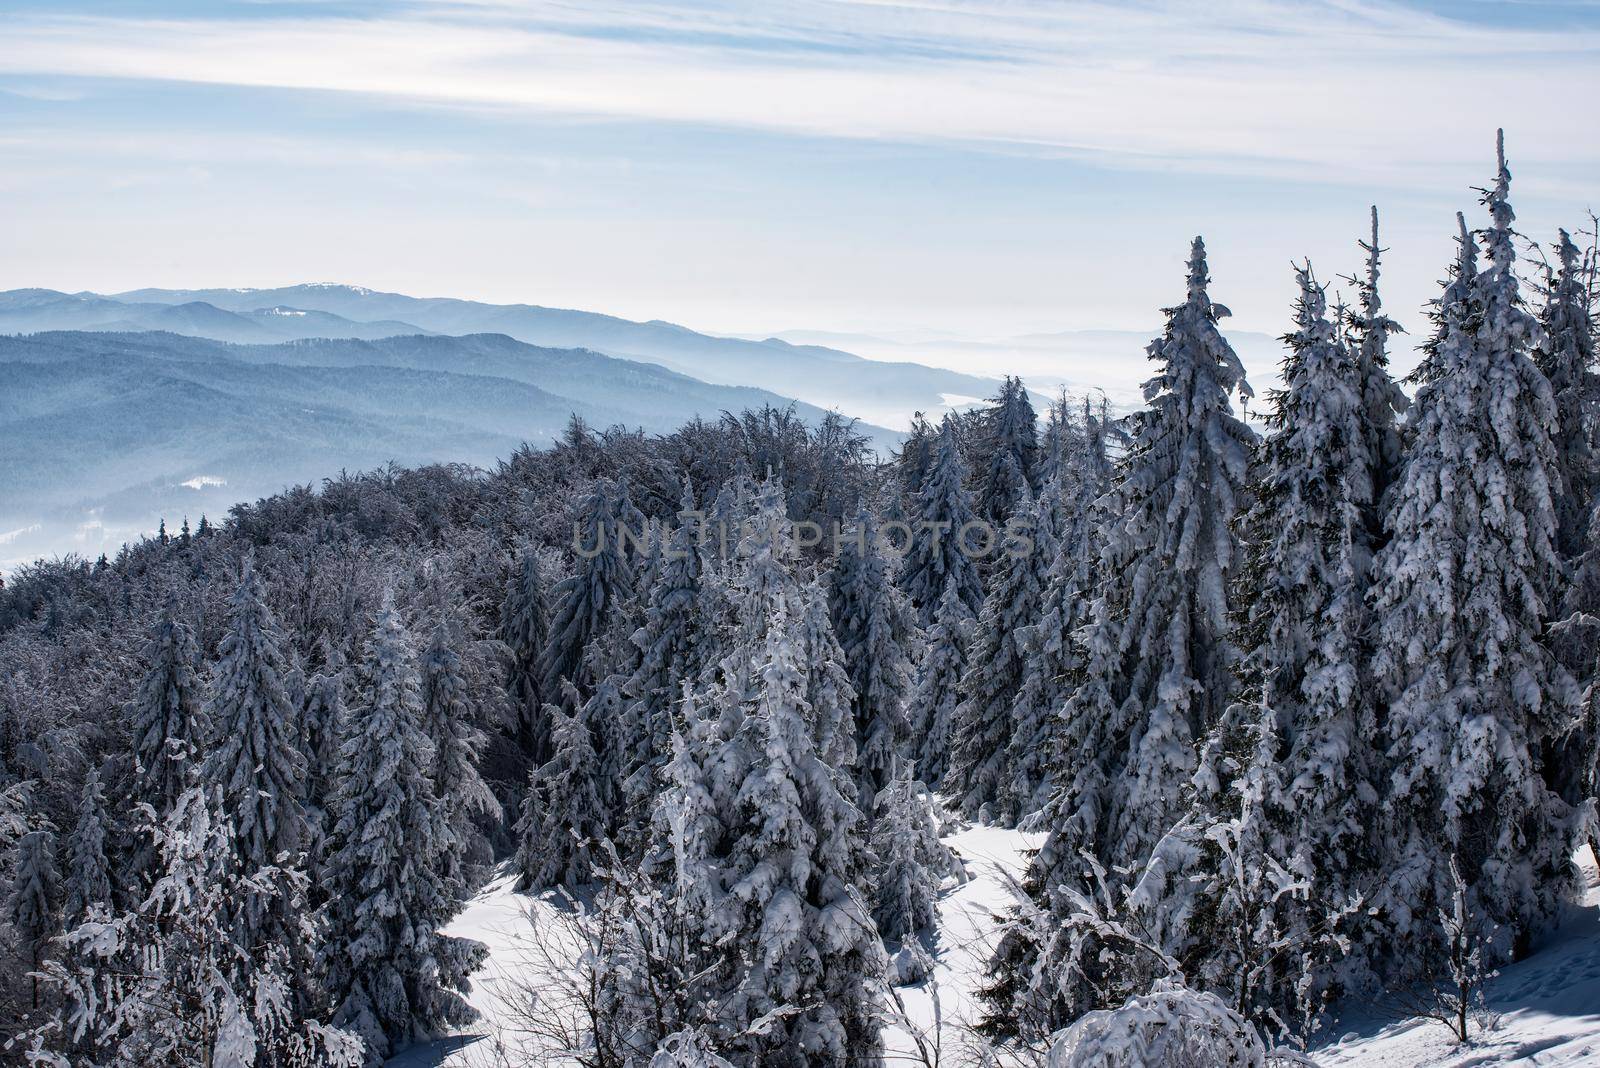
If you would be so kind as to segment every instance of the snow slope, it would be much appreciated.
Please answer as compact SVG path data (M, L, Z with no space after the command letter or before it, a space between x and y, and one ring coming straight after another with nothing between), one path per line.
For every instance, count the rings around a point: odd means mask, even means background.
M1586 849L1579 855L1588 887L1583 908L1573 908L1549 943L1525 961L1505 967L1489 989L1491 1008L1502 1014L1495 1030L1459 1047L1442 1026L1424 1020L1397 1020L1355 1010L1334 1029L1340 1040L1310 1052L1323 1068L1456 1068L1516 1064L1554 1068L1600 1064L1600 875ZM1009 902L1005 875L1018 876L1043 836L975 825L944 840L966 860L971 880L946 890L940 902L941 929L931 981L901 989L906 1023L931 1040L941 1018L944 1064L966 1064L963 1035L981 1012L976 996L996 937L996 917ZM554 899L514 893L509 874L490 883L446 929L449 934L478 939L491 947L490 960L477 975L471 1001L484 1015L474 1032L407 1051L389 1062L390 1068L519 1068L519 1028L511 998L522 976L542 968L547 953L569 960L572 948L540 941L533 922L553 914ZM889 1064L916 1063L915 1044L905 1025L886 1033Z

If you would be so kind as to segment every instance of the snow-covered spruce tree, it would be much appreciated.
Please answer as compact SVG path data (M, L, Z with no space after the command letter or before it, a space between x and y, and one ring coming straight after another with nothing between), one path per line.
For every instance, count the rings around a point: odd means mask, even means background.
M323 965L336 1025L360 1035L372 1060L476 1017L461 995L470 988L467 976L486 956L482 944L438 934L457 906L445 869L451 831L429 776L436 754L423 726L419 675L411 640L394 605L392 592L386 592L360 666L361 694L352 702L334 799L333 849L322 874L328 894Z
M999 392L991 401L991 407L983 413L977 460L981 487L976 505L977 515L998 529L1017 512L1020 502L1034 497L1038 488L1037 469L1039 458L1037 417L1021 378L1006 377Z
M1545 303L1539 318L1545 335L1533 359L1550 382L1558 419L1554 440L1560 482L1557 488L1558 549L1568 561L1581 554L1600 479L1600 449L1595 441L1600 425L1600 378L1596 374L1596 329L1590 285L1596 265L1588 263L1566 230L1561 230L1555 249L1557 265L1548 278Z
M948 769L941 785L965 817L1010 826L1027 813L1020 808L1032 797L1032 783L1015 784L1008 764L1014 732L1013 706L1022 682L1026 657L1027 630L1038 618L1048 565L1056 550L1041 520L1040 504L1023 488L1016 513L1007 520L1012 528L1024 532L1022 539L995 545L1000 558L991 571L989 589L978 619L968 673L960 684L961 701L954 713Z
M51 1027L37 1038L35 1063L101 1068L255 1068L260 1064L293 1068L354 1068L364 1060L361 1043L353 1036L305 1017L299 1009L284 944L243 942L235 920L243 901L284 898L280 912L295 921L288 936L309 944L318 937L304 903L305 875L273 867L240 872L231 824L208 797L216 791L195 786L181 795L156 831L159 875L147 896L133 908L116 914L99 905L62 937L62 961L49 967L48 975L62 996ZM51 1062L47 1052L67 1059Z
M577 887L591 882L601 845L606 839L607 810L602 800L604 787L599 759L594 748L590 729L577 710L577 692L570 682L562 683L563 706L550 705L545 712L552 725L553 758L533 772L517 828L518 848L515 861L519 874L517 889L528 890L558 886Z
M630 756L623 767L623 808L618 825L622 846L631 852L641 845L649 830L651 806L665 784L664 770L672 755L673 713L686 681L697 679L714 653L713 637L700 613L705 564L698 546L699 525L689 522L695 509L691 490L686 483L680 507L680 522L667 538L646 601L644 621L631 637L639 652L639 663L621 691L629 704L629 720L636 730Z
M923 783L914 778L910 760L899 761L892 779L877 796L875 803L876 818L872 831L872 853L876 857L874 919L881 936L890 943L933 932L937 917L937 894L945 877L963 875L959 862L939 838L939 829L933 800Z
M542 723L543 697L543 679L539 659L549 641L548 614L536 548L531 542L520 546L503 603L499 637L510 652L508 690L516 720L517 735L524 753L536 760L548 753L548 726Z
M859 785L859 805L870 820L872 801L894 776L894 762L908 739L907 699L912 685L910 655L918 639L913 613L894 584L878 524L864 504L855 517L855 530L843 538L829 580L829 613L855 696L852 709L856 735L856 772Z
M1482 314L1481 309L1473 309L1476 298L1476 281L1479 268L1477 244L1463 213L1457 212L1456 256L1441 283L1442 291L1439 297L1430 302L1428 317L1433 329L1429 339L1421 345L1422 357L1405 382L1418 386L1436 381L1449 372L1449 356L1444 350L1449 343L1452 316L1465 320L1475 319ZM1412 415L1404 429L1408 438L1418 420Z
M428 774L444 813L450 836L443 855L443 872L454 884L457 895L464 898L480 881L483 865L493 858L479 822L499 816L500 805L478 771L478 760L486 739L477 725L476 705L464 677L460 648L465 639L462 623L445 607L435 625L419 663L422 728L432 744L433 762Z
M858 763L858 734L852 709L856 706L855 692L846 669L846 657L838 642L830 617L827 576L821 575L800 593L798 650L800 665L805 674L805 698L810 711L818 752L827 763L836 768L855 768ZM854 799L860 808L865 800L858 796Z
M1239 585L1240 698L1209 737L1198 775L1194 809L1145 863L1133 905L1194 986L1214 993L1270 1031L1305 1030L1322 1003L1350 979L1368 978L1366 931L1349 929L1355 906L1368 895L1383 848L1378 829L1377 761L1371 746L1378 727L1359 654L1369 618L1364 601L1371 575L1370 522L1374 458L1359 356L1343 344L1327 314L1325 294L1308 264L1297 270L1296 330L1285 337L1284 389L1274 392L1267 436L1255 471L1252 507L1242 522L1250 545Z
M1245 502L1245 484L1256 435L1233 414L1228 395L1250 396L1242 365L1216 325L1227 309L1210 301L1204 245L1197 237L1190 257L1187 301L1169 311L1166 331L1148 350L1162 370L1143 387L1149 406L1137 415L1120 491L1122 507L1102 564L1104 581L1118 588L1104 600L1117 628L1116 674L1104 681L1118 708L1115 745L1123 762L1111 784L1108 834L1090 851L1117 865L1140 860L1175 821L1195 760L1197 743L1219 717L1231 691L1236 656L1230 633L1228 584L1242 557L1233 523ZM1086 697L1098 702L1100 685L1090 679Z
M632 594L634 577L625 538L642 536L644 520L629 499L625 489L615 482L600 481L581 499L573 514L573 547L576 558L575 573L558 583L553 592L557 607L551 618L549 636L539 661L541 692L546 695L557 693L561 679L569 679L584 692L596 680L584 678L584 654L591 640L603 630L613 609Z
M1372 206L1370 240L1358 243L1367 256L1365 276L1352 280L1358 291L1359 307L1349 309L1344 316L1345 341L1359 367L1366 451L1370 459L1372 492L1368 512L1369 537L1377 544L1383 538L1383 504L1390 487L1397 481L1401 467L1403 443L1398 415L1406 410L1410 401L1388 371L1388 339L1394 334L1404 332L1402 327L1384 313L1379 287L1381 254L1385 251L1379 244L1378 211Z
M35 971L39 968L49 943L59 929L60 877L56 859L57 835L47 826L40 826L24 834L16 846L11 885L6 905L6 918L15 932L22 952ZM39 985L36 977L32 982L32 1002L35 1009L39 1008Z
M264 600L261 584L249 556L242 564L240 583L232 598L229 626L219 645L219 659L212 667L208 713L215 734L203 771L203 780L220 788L224 814L233 824L233 841L241 871L250 871L284 862L309 844L303 808L304 759L294 745L297 712L285 689L286 658L282 631ZM263 901L260 908L247 907L245 922L255 932L287 929L290 917L263 911L271 902Z
M1078 913L1096 869L1115 873L1108 892L1120 897L1120 872L1142 863L1181 816L1201 739L1218 721L1235 684L1228 587L1242 555L1233 523L1243 505L1254 434L1232 414L1229 393L1249 394L1241 363L1216 326L1226 309L1210 301L1203 243L1197 237L1191 250L1187 302L1169 310L1165 333L1148 347L1161 371L1144 385L1148 406L1133 418L1131 444L1118 469L1119 483L1107 498L1098 588L1090 623L1081 632L1086 664L1063 714L1062 750L1056 791L1038 825L1049 832L1023 883L1040 924L1016 924L997 948L987 1025L996 1032L1045 1036L1092 1007L1115 985L1098 982L1096 936L1078 937L1064 919Z
M1087 657L1075 634L1089 622L1090 607L1097 592L1102 521L1097 504L1111 487L1112 469L1106 450L1106 415L1104 401L1097 416L1085 398L1081 426L1075 430L1063 412L1054 417L1061 453L1054 482L1047 485L1041 507L1055 512L1055 550L1046 571L1038 621L1024 634L1025 652L1022 679L1013 708L1014 729L1007 764L1009 770L1007 793L1016 798L1027 825L1050 826L1044 812L1054 792L1055 778L1063 767L1064 725L1060 714L1075 687L1082 681Z
M964 540L975 540L978 532L968 529L978 518L966 484L968 473L958 445L954 420L948 414L941 425L933 466L925 484L919 489L911 519L915 534L910 549L902 563L900 584L918 611L923 627L929 626L947 583L954 581L959 598L974 615L980 610L984 592L974 556L963 547Z
M970 646L975 619L958 594L956 580L948 581L930 629L926 632L923 655L918 666L915 688L909 706L912 717L911 734L916 764L929 784L938 788L946 772L956 710L961 700L959 686L968 669Z
M925 482L933 464L938 436L938 432L928 420L923 412L914 412L910 430L895 459L895 475L902 496L908 499L915 497Z
M691 883L710 883L691 892L706 901L702 938L721 952L707 994L718 1003L719 1048L735 1062L779 1066L873 1065L881 1062L881 1008L877 991L884 964L881 945L869 908L856 887L862 868L861 814L849 798L854 791L848 770L828 764L817 746L812 713L805 700L805 674L798 660L798 630L786 604L778 603L761 644L738 655L754 653L747 699L737 723L728 720L708 777L724 835L686 875Z
M210 725L204 709L202 687L195 670L199 660L192 628L179 618L177 604L169 600L164 606L142 654L147 668L137 694L126 710L137 767L134 788L137 800L149 804L159 817L167 813L189 783L190 771L209 743Z
M1390 976L1404 980L1428 971L1442 949L1432 920L1450 899L1448 860L1457 855L1474 906L1499 928L1494 954L1522 953L1575 887L1571 854L1577 819L1546 781L1545 751L1571 724L1577 697L1571 680L1542 644L1559 569L1555 504L1560 468L1550 433L1558 418L1549 383L1531 357L1543 334L1522 303L1516 276L1509 185L1502 144L1496 181L1484 195L1492 223L1480 234L1489 263L1479 272L1467 247L1462 275L1448 288L1433 352L1439 374L1417 391L1414 439L1389 521L1392 538L1378 559L1372 605L1377 619L1374 677L1386 707L1385 736L1390 773L1385 800L1385 881L1374 901L1391 937Z
M91 768L84 782L75 825L67 841L67 866L62 924L69 929L82 921L92 907L109 908L112 902L110 868L106 850L109 825L105 797L98 768Z
M328 800L333 790L346 717L345 691L347 669L343 655L325 632L318 639L319 668L306 680L305 695L300 717L300 747L306 763L305 793L308 818L314 822L319 838L326 834Z

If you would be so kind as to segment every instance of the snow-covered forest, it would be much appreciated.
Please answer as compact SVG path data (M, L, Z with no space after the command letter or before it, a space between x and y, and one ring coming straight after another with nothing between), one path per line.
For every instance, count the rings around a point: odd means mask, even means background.
M1519 234L1504 151L1426 313L1384 304L1378 211L1343 265L1293 267L1298 298L1284 314L1282 387L1256 400L1229 341L1201 239L1194 240L1150 356L1144 408L1120 413L1094 397L1039 398L1009 377L985 406L917 423L895 457L878 457L849 419L765 408L655 434L573 422L552 449L521 448L492 471L443 466L349 474L235 507L225 519L175 523L110 560L53 559L18 569L0 588L0 1060L39 1066L368 1066L473 1023L468 995L487 948L442 930L490 880L510 880L561 918L529 962L523 1063L682 1068L884 1064L891 1030L926 1064L1112 1065L1306 1063L1346 1005L1392 999L1470 1039L1486 1022L1481 990L1494 970L1527 955L1581 891L1576 855L1594 848L1600 684L1600 392L1595 375L1597 267L1592 233ZM929 983L942 898L971 874L945 838L981 826L1031 832L1038 846L1003 907L972 1025L957 1041L909 1018L903 992ZM1397 382L1388 359L1403 331L1426 339L1416 373Z

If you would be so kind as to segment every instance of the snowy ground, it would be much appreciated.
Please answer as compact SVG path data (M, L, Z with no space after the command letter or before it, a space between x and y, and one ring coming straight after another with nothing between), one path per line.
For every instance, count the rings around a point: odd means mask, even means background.
M1343 1037L1336 1043L1310 1052L1323 1068L1467 1068L1471 1066L1517 1064L1547 1067L1600 1065L1600 876L1586 850L1581 855L1588 887L1584 909L1574 908L1555 937L1531 958L1505 968L1490 988L1491 1007L1502 1015L1497 1028L1459 1047L1441 1025L1419 1020L1401 1020L1355 1009L1337 1030ZM941 902L941 925L933 982L901 990L907 1019L926 1034L933 1032L935 989L942 1019L945 1064L961 1064L962 1033L979 1017L975 993L995 938L994 916L1008 901L1003 873L1021 874L1026 850L1037 845L1040 836L976 826L945 839L966 861L973 879L946 892ZM476 977L472 1002L484 1015L475 1032L409 1051L390 1061L390 1068L521 1068L527 1061L517 1056L519 1030L511 997L530 970L541 967L528 912L549 917L553 904L513 892L509 876L489 884L446 930L451 934L474 938L491 946L491 958ZM903 1028L887 1034L891 1064L906 1063L915 1045Z

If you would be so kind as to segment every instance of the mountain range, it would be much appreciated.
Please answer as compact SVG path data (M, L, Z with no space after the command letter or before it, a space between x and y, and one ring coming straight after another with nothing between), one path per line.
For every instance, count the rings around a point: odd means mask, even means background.
M93 555L154 527L157 519L221 515L232 503L346 470L447 461L489 466L524 442L548 445L575 413L596 427L621 425L662 433L693 418L766 405L789 406L815 424L825 410L762 389L706 383L662 366L588 351L533 346L500 334L404 335L378 339L311 339L243 345L164 332L48 331L0 338L0 503L0 565L70 549ZM895 431L865 428L884 449L899 441Z
M27 289L0 293L0 334L54 330L113 331L157 330L246 344L309 338L375 338L402 335L498 333L533 345L562 349L587 349L612 356L658 364L710 384L753 386L824 408L835 408L875 423L903 427L913 411L939 411L952 398L986 397L994 391L995 379L910 362L873 360L823 345L708 335L665 321L638 322L602 314L524 304L501 305L451 298L421 298L337 284L305 284L273 289L144 289L108 295Z

